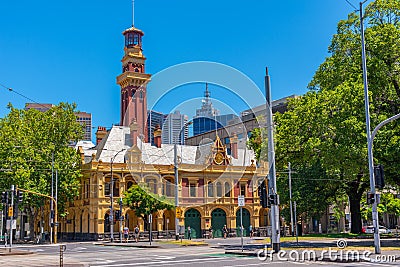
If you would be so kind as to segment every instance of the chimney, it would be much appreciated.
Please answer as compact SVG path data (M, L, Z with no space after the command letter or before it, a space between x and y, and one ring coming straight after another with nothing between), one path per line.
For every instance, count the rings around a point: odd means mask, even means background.
M137 143L138 131L139 127L136 121L136 119L133 119L130 125L129 124L130 130L130 134L132 146L137 145Z
M162 132L160 128L160 125L156 125L154 131L154 143L156 147L161 148L161 136Z
M97 145L102 141L105 136L106 136L107 132L106 128L101 126L98 126L98 128L96 132L96 145Z
M238 157L238 138L236 134L237 133L233 133L233 137L231 138L230 139L231 154L233 158L237 159Z

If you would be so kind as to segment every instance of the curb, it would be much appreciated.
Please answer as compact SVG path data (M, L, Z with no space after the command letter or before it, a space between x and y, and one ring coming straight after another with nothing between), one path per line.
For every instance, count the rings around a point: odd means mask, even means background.
M138 244L120 243L94 243L94 245L103 246L110 246L127 247L144 248L161 248L161 246L157 245L142 245Z
M34 252L28 251L18 250L14 250L10 252L9 253L7 248L6 250L8 251L1 251L0 249L0 257L4 256L8 256L23 255L27 255L34 254Z

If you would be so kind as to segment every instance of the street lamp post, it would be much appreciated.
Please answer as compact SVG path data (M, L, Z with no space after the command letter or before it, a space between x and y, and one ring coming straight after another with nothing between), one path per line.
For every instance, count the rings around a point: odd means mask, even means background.
M368 86L367 71L366 60L365 41L363 19L363 4L365 1L360 3L360 22L361 34L362 56L362 64L363 74L364 92L365 104L366 126L366 131L368 147L368 159L370 182L370 190L374 197L374 201L372 205L372 216L374 231L374 239L375 253L380 254L381 252L380 243L379 226L377 206L375 183L374 171L373 162L372 141L370 123L369 105Z
M272 248L275 253L280 252L280 235L279 212L279 197L277 193L276 173L275 164L274 136L274 130L272 108L270 77L268 73L268 68L266 68L265 82L267 110L266 115L267 120L268 138L268 162L269 166L268 181L269 181L268 188L268 192L269 198L275 200L271 204L271 211L272 241Z
M177 209L179 206L179 180L178 169L177 150L177 142L175 142L174 147L174 168L175 188L175 205ZM179 220L177 216L177 213L175 213L175 224L176 236L176 240L179 240ZM193 123L193 121L188 121L190 122L185 123L181 130L180 131L178 136L178 140L180 143L182 131L189 125Z
M122 149L116 153L111 159L110 164L111 162L111 171L110 169L111 174L110 191L110 214L109 218L110 224L110 241L113 242L114 240L114 219L113 200L114 183L113 172L113 163L116 157L120 152L124 151L124 149Z

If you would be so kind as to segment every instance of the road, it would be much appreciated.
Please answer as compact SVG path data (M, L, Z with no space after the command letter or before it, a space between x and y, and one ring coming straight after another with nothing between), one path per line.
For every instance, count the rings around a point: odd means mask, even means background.
M251 266L294 266L298 265L307 266L376 266L387 267L398 266L399 263L373 263L363 262L341 263L317 261L306 261L302 262L282 261L275 260L272 262L268 260L262 261L256 257L252 257L233 255L226 255L224 249L201 246L195 247L175 247L153 248L144 248L109 246L101 246L90 243L66 243L67 248L64 255L64 260L65 266L116 267L143 266L188 266L192 267L205 266L224 266L228 267ZM34 254L17 256L4 256L0 257L0 266L59 266L59 246L51 245L34 245L30 246L21 246L17 248L20 250L29 250L35 252Z

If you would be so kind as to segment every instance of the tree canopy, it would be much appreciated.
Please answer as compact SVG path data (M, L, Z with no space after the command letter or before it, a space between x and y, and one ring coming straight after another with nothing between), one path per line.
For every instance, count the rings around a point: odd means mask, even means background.
M309 91L304 95L289 102L286 113L275 115L276 131L276 159L278 168L285 168L290 160L293 167L303 170L321 168L320 173L328 178L322 188L329 195L344 191L349 196L353 233L361 233L361 222L360 201L369 186L369 177L362 70L361 51L360 21L358 13L350 13L347 19L339 22L337 30L328 49L330 55L319 67L309 85ZM365 15L367 26L365 31L371 119L371 131L382 121L400 112L400 0L377 0L366 6ZM374 143L374 160L384 165L387 183L400 185L400 167L399 163L400 153L400 122L393 122L379 130ZM256 133L249 145L260 148L261 144ZM308 182L311 187L314 182L311 178ZM310 172L306 177L312 177Z
M83 128L76 120L75 110L77 106L73 104L61 103L44 112L34 109L24 110L15 108L10 104L10 113L5 117L0 119L0 168L4 171L0 172L0 189L8 190L12 184L20 188L48 195L51 195L51 186L52 172L54 178L57 169L58 179L58 209L60 216L65 216L65 204L79 194L80 162L80 158L77 152L69 144L80 139L83 135ZM37 212L37 208L43 206L45 199L36 195L24 193L24 203L25 211L31 215L31 231L33 235L33 218Z
M159 196L151 192L145 184L139 185L133 185L125 192L125 196L123 200L124 205L127 206L135 212L136 216L140 217L147 221L148 215L152 214L160 210L168 209L172 209L174 206L170 202L165 196Z

